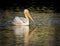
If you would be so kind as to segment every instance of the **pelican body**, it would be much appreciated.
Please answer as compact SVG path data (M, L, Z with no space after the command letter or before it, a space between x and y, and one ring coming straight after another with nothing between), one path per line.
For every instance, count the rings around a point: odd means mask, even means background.
M30 14L28 9L27 9L24 10L24 15L25 15L25 17L19 17L19 16L15 16L15 18L13 19L13 22L12 22L14 25L29 25L29 18L33 21L34 21ZM28 17L30 17L28 18Z

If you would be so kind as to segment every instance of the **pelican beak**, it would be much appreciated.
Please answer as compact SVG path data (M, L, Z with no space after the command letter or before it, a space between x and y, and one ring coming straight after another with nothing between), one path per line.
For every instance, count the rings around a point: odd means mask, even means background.
M33 18L32 18L30 13L28 11L27 16L34 22Z

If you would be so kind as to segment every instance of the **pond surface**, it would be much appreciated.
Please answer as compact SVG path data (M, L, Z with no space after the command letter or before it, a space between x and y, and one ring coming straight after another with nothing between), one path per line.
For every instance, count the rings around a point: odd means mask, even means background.
M48 28L51 26L44 25L42 29L42 26L35 26L37 27L30 26L32 27L26 26L14 26L4 27L0 27L1 29L0 33L0 37L1 41L0 46L49 46L47 45L52 46L53 46L54 40L54 29L52 28ZM47 26L47 27L46 28L46 26Z
M9 16L5 16L5 19L4 18L0 20L1 21L0 23L2 24L2 25L0 25L0 46L60 46L60 37L59 36L60 36L60 33L59 32L60 32L60 18L59 19L60 15L59 14L53 14L53 13L33 13L31 12L33 18L36 21L34 23L30 21L30 26L11 26L9 25L9 26L4 25L2 23L7 23L7 25L9 24L11 24L11 21L13 18L14 17L14 14L15 14L16 17L16 13L11 13L11 14L13 14L13 16L12 15L10 16L11 18L9 18ZM19 15L17 15L18 17ZM7 19L6 17L8 17ZM10 21L8 21L9 19ZM2 21L2 20L4 20ZM10 12L9 12L10 13ZM58 15L58 16L57 16ZM0 17L1 18L1 17ZM3 25L3 26L2 25Z

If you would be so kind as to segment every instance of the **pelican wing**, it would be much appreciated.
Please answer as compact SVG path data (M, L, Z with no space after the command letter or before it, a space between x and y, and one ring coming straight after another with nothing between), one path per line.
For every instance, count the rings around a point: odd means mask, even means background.
M16 16L13 21L13 24L19 24L23 23L21 19L20 21L20 18L17 16Z
M27 21L27 19L23 17L20 17L20 20L24 23L28 22Z
M13 21L13 24L20 24L27 23L28 20L26 18L22 17L20 17L16 16Z

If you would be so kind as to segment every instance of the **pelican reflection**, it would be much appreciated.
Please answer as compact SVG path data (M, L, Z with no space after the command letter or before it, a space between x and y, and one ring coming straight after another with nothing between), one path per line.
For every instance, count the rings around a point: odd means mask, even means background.
M32 30L29 32L29 26L14 26L12 27L16 36L23 37L24 39L24 46L28 46L31 35L34 31L36 28ZM17 39L19 39L18 37Z
M15 35L19 35L22 36L26 33L28 32L29 34L29 26L13 26L13 28Z

